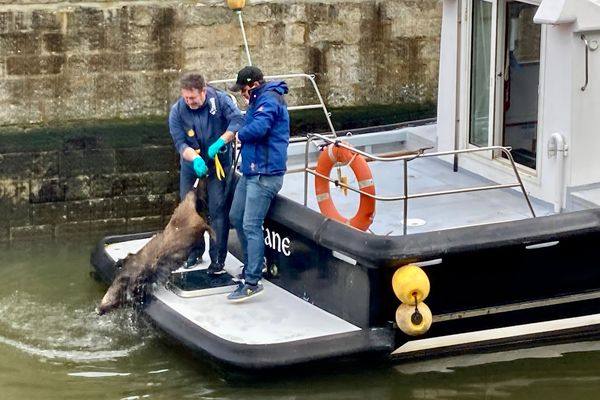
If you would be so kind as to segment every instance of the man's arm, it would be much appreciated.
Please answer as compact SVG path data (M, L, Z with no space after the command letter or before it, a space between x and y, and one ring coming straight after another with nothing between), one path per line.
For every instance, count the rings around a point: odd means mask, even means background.
M191 150L192 153L195 153L187 144L185 140L185 134L184 129L178 109L178 103L175 103L172 107L169 116L169 127L170 133L174 143L176 149L185 160L191 161L188 150Z
M181 154L182 158L186 160L191 162L192 161L196 158L200 157L191 147L187 147Z
M215 142L211 144L208 150L208 158L214 158L220 149L227 144L233 141L235 137L235 133L243 126L244 119L240 111L229 96L218 91L219 101L224 116L228 122L228 126L226 130Z
M252 117L252 121L241 128L238 132L239 139L242 143L247 142L256 142L261 140L269 130L276 119L278 111L278 106L275 101L271 96L266 95L253 109Z
M230 133L237 132L243 126L244 122L244 118L241 112L230 97L225 94L221 94L221 106L225 117L228 122L226 133ZM226 140L227 143L233 139L231 138L230 140Z

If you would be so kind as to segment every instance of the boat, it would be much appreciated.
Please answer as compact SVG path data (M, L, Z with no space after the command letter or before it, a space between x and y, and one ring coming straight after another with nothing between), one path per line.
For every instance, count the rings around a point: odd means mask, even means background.
M336 133L314 78L310 73L273 76L266 79L304 79L317 90L317 104L290 106L290 110L322 107L331 132L311 135L291 143L284 187L274 201L264 224L266 250L263 276L264 294L239 305L228 303L225 296L236 287L231 278L240 271L240 247L235 232L231 230L227 274L216 280L206 276L207 263L173 271L167 283L152 290L138 310L184 346L226 367L252 372L366 358L392 364L470 353L483 353L600 338L600 270L596 250L600 237L600 138L595 127L600 126L600 52L595 52L599 42L600 6L596 0L555 1L443 0L437 121L415 121L394 129L364 134ZM108 236L99 242L90 259L95 272L108 284L115 276L117 260L143 247L153 233Z

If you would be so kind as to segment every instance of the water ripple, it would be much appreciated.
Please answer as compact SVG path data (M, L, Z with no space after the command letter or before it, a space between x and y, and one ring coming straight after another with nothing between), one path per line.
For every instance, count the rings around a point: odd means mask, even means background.
M28 354L45 359L56 359L80 362L108 360L124 357L144 346L145 341L152 336L151 330L145 329L138 323L132 310L124 309L107 316L99 317L94 311L92 303L83 309L73 305L45 303L37 300L30 294L17 291L0 299L0 343L13 347Z
M129 373L111 372L107 372L87 371L89 372L84 372L68 373L69 376L81 377L90 378L102 378L107 377L124 376L128 376L132 375Z
M122 357L126 357L132 352L137 350L143 346L142 344L121 350L91 351L67 350L45 349L36 347L0 336L0 343L13 347L25 353L45 359L57 359L78 362L85 362L111 360Z

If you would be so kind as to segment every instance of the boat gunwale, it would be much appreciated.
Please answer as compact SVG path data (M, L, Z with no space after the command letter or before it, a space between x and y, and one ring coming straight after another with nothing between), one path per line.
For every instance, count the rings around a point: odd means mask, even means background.
M396 268L400 265L484 249L492 249L510 246L530 246L600 231L600 208L590 209L511 221L498 222L481 225L451 228L445 230L392 236L377 235L361 231L328 218L317 212L278 193L265 220L267 224L272 220L301 236L305 237L330 250L349 256L368 268ZM135 234L114 235L103 238L95 251L103 249L105 245L117 242L125 238L132 240L149 237L156 233L155 231Z
M291 231L308 238L320 245L353 258L367 267L374 268L388 267L395 268L402 264L439 258L446 256L484 249L491 249L517 245L528 246L600 231L600 208L590 209L517 220L497 222L479 225L451 228L437 231L391 236L377 235L361 231L328 218L318 212L282 195L278 195L272 205L267 218L281 224Z

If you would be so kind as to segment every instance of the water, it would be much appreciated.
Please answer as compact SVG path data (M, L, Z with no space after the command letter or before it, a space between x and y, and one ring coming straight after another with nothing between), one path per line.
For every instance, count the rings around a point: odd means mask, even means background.
M562 399L593 399L600 390L600 342L554 346L534 350L449 358L394 367L378 368L362 365L341 369L331 368L325 371L301 371L271 379L251 380L230 377L221 373L205 360L195 358L179 345L160 335L141 321L128 309L102 317L95 315L94 310L106 287L90 278L89 256L92 243L21 243L0 248L0 396L0 400L71 399L320 399Z

